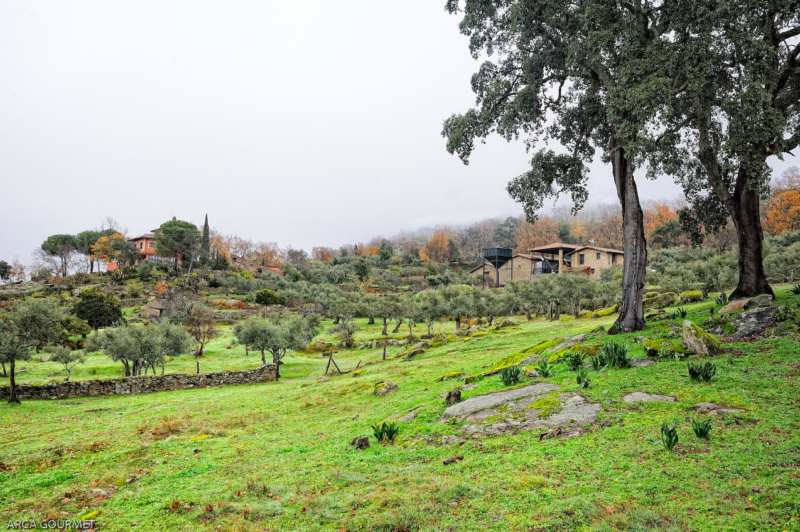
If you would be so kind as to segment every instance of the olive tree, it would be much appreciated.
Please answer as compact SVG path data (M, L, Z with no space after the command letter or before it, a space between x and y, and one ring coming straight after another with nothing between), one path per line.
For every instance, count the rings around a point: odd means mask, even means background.
M85 345L85 352L91 352L102 351L114 360L123 364L125 376L135 376L147 373L148 367L155 374L157 364L161 364L161 374L164 375L166 358L179 356L190 350L191 338L183 327L162 320L155 324L141 327L137 327L126 325L112 328L108 328L96 333L88 338Z
M267 365L264 356L265 350L271 353L276 370L276 379L280 378L280 366L285 355L288 350L300 350L305 348L319 331L320 321L318 315L311 315L305 318L293 313L276 313L268 318L252 317L247 319L235 332L238 341L260 351L262 355L262 364Z
M196 373L200 373L199 357L203 355L203 349L207 343L219 334L219 329L216 324L213 311L207 307L201 306L194 306L188 311L185 325L186 329L190 336L199 344L199 348L193 354L196 364Z
M51 355L51 361L55 362L63 366L67 374L65 382L68 382L71 376L71 372L74 367L85 362L85 357L83 352L78 350L74 351L68 347L60 345L53 346L49 346L47 350Z
M29 360L31 356L31 349L49 340L57 340L63 332L59 324L64 315L57 304L49 300L29 299L11 305L10 310L0 311L0 362L9 366L9 378L10 392L9 403L19 403L15 378L16 362L24 360Z

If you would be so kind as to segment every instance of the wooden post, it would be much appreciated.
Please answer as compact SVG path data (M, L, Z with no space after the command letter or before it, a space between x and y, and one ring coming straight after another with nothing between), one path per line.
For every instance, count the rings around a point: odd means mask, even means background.
M383 347L382 360L385 361L386 359L386 353L387 339L384 339Z

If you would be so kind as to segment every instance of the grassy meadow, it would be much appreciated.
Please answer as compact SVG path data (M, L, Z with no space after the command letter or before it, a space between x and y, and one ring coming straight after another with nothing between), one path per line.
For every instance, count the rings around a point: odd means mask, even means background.
M436 381L449 372L479 373L503 358L546 340L569 337L612 324L614 317L552 322L540 319L452 341L408 360L393 357L406 348L390 345L384 362L379 349L343 349L334 355L342 370L351 370L360 362L364 373L332 376L320 383L328 359L317 353L289 353L278 383L145 394L0 404L0 520L95 517L102 530L377 530L392 531L415 530L570 530L800 530L800 345L797 335L726 343L724 354L706 358L717 364L717 376L707 384L690 382L686 361L660 360L650 366L590 371L591 387L581 390L566 365L555 363L555 375L542 380L584 395L603 409L586 434L570 439L540 439L541 430L467 439L458 445L442 445L442 435L461 435L461 424L440 422L445 406L441 395L464 381ZM201 372L254 368L260 365L260 353L245 354L226 326L201 360ZM698 440L689 425L697 402L713 402L744 411L714 416L710 440ZM120 377L123 367L102 355L92 355L73 371L73 380ZM20 364L19 384L51 382L66 377L62 367L34 360ZM417 407L418 417L402 423L395 445L381 445L371 436L373 423L397 419ZM659 429L663 421L677 421L680 440L673 454L663 450ZM675 396L674 403L624 403L622 396L635 390ZM621 336L634 359L647 358L636 337L660 334L653 323L645 332ZM498 376L489 376L461 395L465 398L505 389ZM358 320L357 343L380 338L381 325ZM167 362L167 373L194 372L194 359L186 355ZM713 302L688 305L689 319L701 324ZM374 384L386 380L397 383L400 390L383 398L373 395ZM355 436L370 435L370 448L359 451L348 445ZM780 286L779 303L794 305L797 298ZM453 332L453 321L436 324L435 332ZM445 466L442 461L457 456L464 459ZM392 337L406 337L406 327Z

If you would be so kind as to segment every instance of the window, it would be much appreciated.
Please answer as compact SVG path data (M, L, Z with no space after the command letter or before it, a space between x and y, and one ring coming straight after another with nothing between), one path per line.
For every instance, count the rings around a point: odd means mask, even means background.
M601 259L601 253L596 253L596 259L599 260Z
M139 243L139 248L140 250L144 248L143 247L144 243L142 242Z
M148 242L148 248L154 248L154 243L155 242L152 241Z
M617 256L616 254L612 254L611 258L611 262L612 264L616 264L617 262Z
M591 267L590 272L593 276L595 274L595 270L596 269L592 268Z
M258 274L262 274L262 268L258 268L257 271Z
M583 254L579 254L579 263L580 265L584 265L585 263L585 255Z

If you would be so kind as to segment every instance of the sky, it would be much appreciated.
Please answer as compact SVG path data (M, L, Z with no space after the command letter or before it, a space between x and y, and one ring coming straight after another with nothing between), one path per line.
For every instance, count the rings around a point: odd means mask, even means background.
M467 39L458 32L459 17L446 14L443 0L380 2L373 0L147 1L0 1L0 260L29 262L31 253L48 235L96 228L110 215L133 235L151 230L174 216L201 225L207 213L210 225L221 232L308 250L317 245L340 246L435 224L457 224L523 213L504 190L508 181L528 169L530 157L522 144L493 137L474 151L468 166L446 151L440 132L444 118L475 105L469 81L479 64L469 54ZM617 202L609 167L597 161L590 170L590 202ZM653 181L639 180L642 200L676 198L681 192L668 177ZM776 165L778 171L799 162L789 157Z

